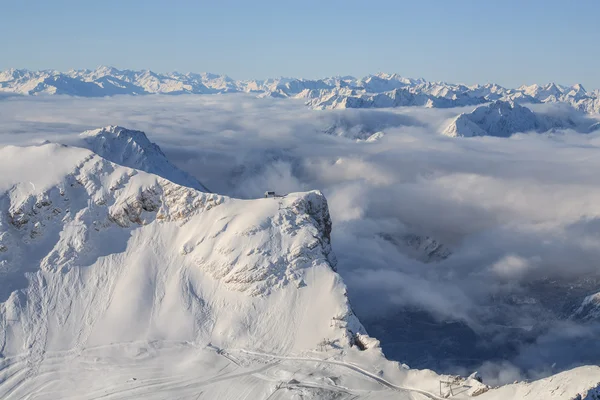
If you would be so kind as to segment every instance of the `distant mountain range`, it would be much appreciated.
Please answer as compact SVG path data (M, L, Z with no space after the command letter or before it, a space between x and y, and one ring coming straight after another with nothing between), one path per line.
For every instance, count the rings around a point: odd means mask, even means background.
M364 108L381 108L411 106L420 106L434 108L446 108L481 104L498 100L519 103L537 103L564 102L583 112L593 114L600 113L600 91L586 91L582 85L564 86L555 84L522 86L515 89L505 88L497 84L469 85L434 82L403 77L397 74L381 73L360 78L348 76L338 76L315 80L288 78L280 78L261 80L236 80L224 75L205 73L157 73L147 70L122 70L104 66L93 70L74 70L63 72L53 70L33 71L21 69L10 69L0 73L0 98L10 95L65 95L85 97L100 97L124 94L129 95L164 94L178 95L183 94L214 94L238 92L254 93L259 97L294 98L304 99L307 105L316 109Z

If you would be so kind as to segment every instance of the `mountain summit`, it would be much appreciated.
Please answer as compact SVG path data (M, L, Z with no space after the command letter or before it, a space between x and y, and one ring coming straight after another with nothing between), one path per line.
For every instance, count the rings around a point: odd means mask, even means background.
M495 101L488 105L483 105L478 107L470 113L462 113L457 117L443 130L442 134L453 137L493 136L500 137L508 137L517 132L527 132L531 131L544 132L554 128L576 128L576 123L569 118L553 117L534 113L528 108L514 102L500 101Z
M128 129L118 126L107 126L102 128L83 132L80 136L81 142L77 144L86 148L106 159L116 164L140 170L157 175L180 185L193 188L205 192L210 192L205 186L187 173L174 166L167 158L158 145L150 141L144 132Z

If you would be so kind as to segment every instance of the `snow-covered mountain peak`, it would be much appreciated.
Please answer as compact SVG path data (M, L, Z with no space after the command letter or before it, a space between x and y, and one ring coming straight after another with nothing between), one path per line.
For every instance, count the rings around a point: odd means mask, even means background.
M518 88L518 90L531 97L543 102L552 101L557 101L563 93L562 89L556 84L554 82L544 85L535 84L527 86L528 85L524 85Z
M145 151L162 152L157 145L149 141L144 132L132 130L116 125L110 125L97 129L85 131L79 135L84 138L93 137L101 137L106 140L109 140L113 138L133 143L139 146Z
M158 175L175 183L204 191L209 191L206 187L188 174L171 164L159 146L149 140L144 132L133 130L118 126L111 125L98 129L85 131L80 135L81 141L75 144L87 148L106 159L117 164L137 169Z
M539 132L545 132L554 128L578 128L574 121L567 117L560 116L556 117L543 114L536 114L529 109L513 101L504 101L498 100L489 104L480 106L469 113L462 113L457 117L444 129L443 134L451 137L464 136L462 137L485 136L508 137L515 133L532 131ZM581 130L588 132L590 128L586 126Z
M92 143L102 143L106 145L99 150L105 151L112 147L118 146L125 150L123 147L130 146L137 149L137 152L149 155L155 153L164 157L164 154L159 146L149 140L144 132L135 130L131 130L117 125L109 125L101 128L85 131L80 134L81 138ZM119 143L117 146L115 143Z
M0 216L0 230L13 227L0 237L3 252L2 271L11 271L11 262L18 262L13 256L19 241L34 244L45 237L50 240L54 230L51 226L67 222L82 226L58 241L53 252L41 262L43 268L57 270L77 263L88 251L84 251L88 243L95 241L92 227L100 235L112 226L127 228L170 221L186 224L191 217L225 204L212 212L207 223L200 215L197 224L211 226L202 236L184 236L175 249L229 289L255 296L267 294L290 285L300 288L306 285L305 270L321 265L335 271L336 260L330 245L331 221L326 198L318 191L290 194L282 198L256 200L249 214L241 218L238 208L249 202L200 192L136 170L121 166L86 149L52 143L46 143L37 146L0 148L0 193L0 206L6 207L7 221ZM143 133L116 126L84 132L84 137L119 137L128 141L137 136L152 146ZM23 168L21 164L34 165L42 163L53 168Z
M97 74L108 75L110 74L115 75L120 73L122 72L112 66L100 65L93 71ZM85 73L90 71L84 70L83 71L81 71Z
M525 107L519 105L514 102L509 100L505 101L499 100L491 103L488 108L492 112L497 112L501 114L506 114L511 112L515 110L516 108L519 112L523 112L523 110L530 110ZM484 107L479 107L475 110L484 110Z
M570 89L585 92L585 93L587 92L583 86L583 85L578 83L571 86Z
M479 106L470 113L463 113L456 117L448 127L442 133L448 136L463 136L467 137L488 135L506 137L516 132L522 132L534 129L537 127L535 115L527 108L519 105L511 101L496 101L487 105Z
M238 200L200 192L143 172L120 166L81 148L48 144L40 146L0 148L0 194L0 302L0 321L6 334L0 340L3 355L21 353L25 347L35 358L46 351L134 340L183 340L278 352L290 350L303 351L315 349L324 338L348 348L364 330L350 310L342 281L333 269L335 261L329 241L331 222L326 200L320 192L291 194L281 198ZM52 166L30 174L17 160Z
M27 75L28 71L20 69L10 68L10 69L3 71L0 72L0 82L5 82L21 78Z
M566 98L571 98L577 101L588 97L588 94L584 87L580 84L576 84L564 90L564 96L568 97Z

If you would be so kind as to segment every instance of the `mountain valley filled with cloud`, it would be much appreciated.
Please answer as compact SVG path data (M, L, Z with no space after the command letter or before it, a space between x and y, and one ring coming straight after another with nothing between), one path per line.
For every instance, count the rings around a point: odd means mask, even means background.
M600 400L600 148L599 1L507 0L502 2L430 0L316 1L116 1L31 0L4 2L0 10L0 345L0 400Z

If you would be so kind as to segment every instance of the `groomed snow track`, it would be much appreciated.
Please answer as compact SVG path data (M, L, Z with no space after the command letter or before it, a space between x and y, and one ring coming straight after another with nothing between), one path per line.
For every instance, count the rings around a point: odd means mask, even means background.
M299 361L323 363L341 366L349 369L371 379L392 390L403 392L417 393L434 400L443 400L445 399L434 394L423 390L407 387L399 386L392 383L377 375L366 370L359 366L352 363L340 361L316 358L306 357L281 356L242 349L230 349L229 351L220 348L217 352L230 360L228 351L244 353L255 356L282 360Z

